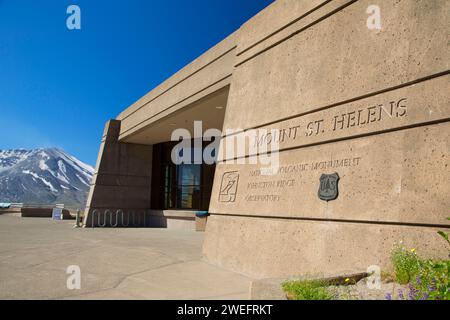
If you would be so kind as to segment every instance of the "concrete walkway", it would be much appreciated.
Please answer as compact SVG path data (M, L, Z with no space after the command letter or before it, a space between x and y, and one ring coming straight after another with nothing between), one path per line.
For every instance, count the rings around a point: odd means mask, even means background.
M251 278L246 277L211 265L201 260L202 233L175 231L164 229L72 229L73 221L56 222L46 218L22 218L0 215L0 299L248 299ZM68 290L66 283L69 276L66 272L69 265L78 265L81 270L81 290Z

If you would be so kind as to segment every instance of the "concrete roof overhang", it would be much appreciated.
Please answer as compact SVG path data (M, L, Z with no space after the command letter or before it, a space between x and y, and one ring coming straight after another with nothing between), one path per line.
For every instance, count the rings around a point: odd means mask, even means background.
M216 128L214 129L222 130L224 119L229 87L227 86L183 108L174 112L163 118L153 122L134 133L122 138L122 142L151 145L167 141L171 141L171 137L173 130L180 128L187 129L194 138L194 121L201 121L202 133L207 129Z

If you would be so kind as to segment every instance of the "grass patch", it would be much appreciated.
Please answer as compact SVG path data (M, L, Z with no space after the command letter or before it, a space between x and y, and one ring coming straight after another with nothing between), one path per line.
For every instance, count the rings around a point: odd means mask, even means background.
M420 258L416 254L414 248L409 251L404 247L399 245L392 250L391 256L391 260L393 264L394 268L395 276L397 282L401 284L407 284L414 279L419 272L421 268L422 262Z
M283 283L282 286L283 290L287 293L288 298L294 300L333 300L333 295L327 287L328 284L322 281L318 280L299 280L297 281L291 281Z

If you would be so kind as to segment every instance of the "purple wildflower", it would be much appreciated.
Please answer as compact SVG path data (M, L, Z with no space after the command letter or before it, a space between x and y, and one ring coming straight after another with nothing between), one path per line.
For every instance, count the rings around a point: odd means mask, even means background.
M404 300L405 299L404 296L402 289L399 289L398 291L398 295L400 300Z
M387 293L386 296L386 300L392 300L392 294L391 293Z
M418 295L418 291L410 282L408 286L409 288L409 293L408 295L410 300L416 300L416 299Z
M421 285L421 281L419 276L417 274L416 279L417 286L418 284L420 286Z
M428 285L428 290L429 292L433 292L436 291L436 282L435 278L432 278L430 285L429 287Z
M429 298L429 294L426 293L422 296L421 300L427 300Z

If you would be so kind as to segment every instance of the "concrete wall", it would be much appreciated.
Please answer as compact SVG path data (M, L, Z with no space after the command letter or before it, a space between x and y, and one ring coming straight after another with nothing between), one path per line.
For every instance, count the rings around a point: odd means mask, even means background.
M85 217L84 225L89 226L98 222L97 218L93 219L93 212L97 209L96 214L100 214L104 215L106 210L114 212L118 210L124 210L126 218L133 218L132 214L141 216L142 224L147 211L150 207L152 155L152 146L124 143L118 141L121 123L117 120L111 120L106 125L100 148L95 174L94 174L85 212ZM108 219L107 224L112 224Z
M440 229L449 230L450 178L450 55L448 33L450 2L438 0L380 0L382 30L368 30L366 22L369 16L365 10L375 2L369 0L299 1L279 0L246 23L237 33L237 53L225 117L224 129L239 130L243 133L223 137L222 151L227 141L259 129L250 144L269 147L278 141L279 166L268 175L261 173L265 166L256 155L264 152L246 149L242 154L223 157L217 166L204 245L204 257L211 263L256 277L275 277L309 273L335 274L346 271L365 271L370 264L388 268L390 251L394 243L403 240L406 246L416 247L420 255L444 258L448 257L448 250L436 232ZM321 175L337 172L340 177L338 199L327 202L319 199L318 193ZM231 194L224 194L223 185L232 177L238 186ZM271 137L260 129L275 130Z
M28 218L52 218L53 208L47 207L13 207L15 208L4 209L0 209L0 214L11 215L19 217ZM64 220L74 219L70 213L70 211L66 209L63 209L62 212Z
M53 208L42 208L37 207L33 208L21 208L21 217L34 218L52 218L52 216ZM64 221L65 220L69 220L73 218L70 214L69 210L63 208L62 213Z
M176 230L181 230L196 231L196 222L195 211L181 210L151 210L149 218L149 226L153 227L173 229Z
M11 215L15 215L20 216L21 212L21 208L19 207L12 207L10 208L1 208L0 211L0 215L5 214Z

